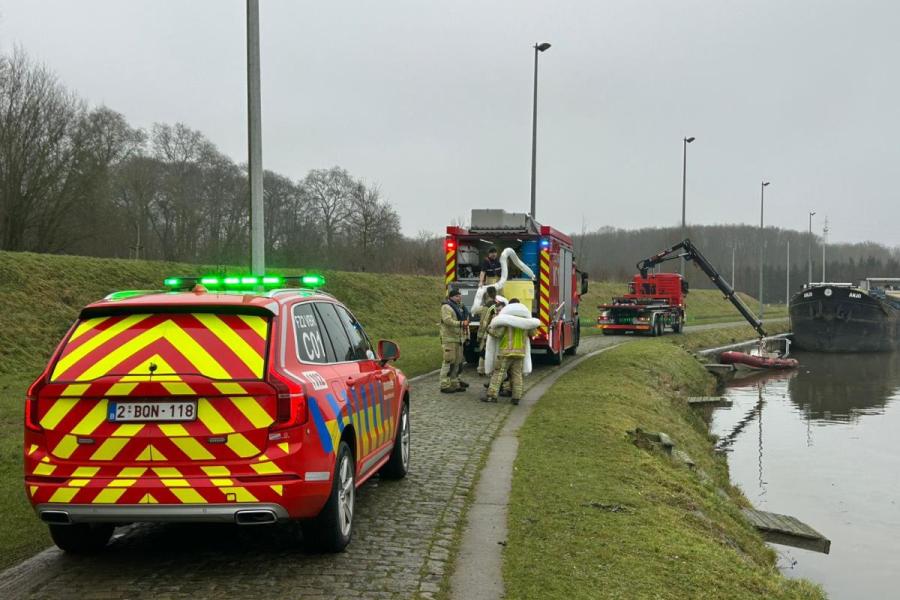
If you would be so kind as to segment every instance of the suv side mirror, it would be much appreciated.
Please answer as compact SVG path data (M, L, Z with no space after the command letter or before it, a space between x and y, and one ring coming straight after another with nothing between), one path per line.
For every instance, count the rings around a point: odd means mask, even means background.
M681 284L681 289L683 294L688 294L689 292L689 284L687 280L686 279L682 279Z
M585 272L581 272L581 290L579 294L584 295L588 293L588 284L589 274Z
M390 361L397 361L400 357L400 350L398 345L394 342L390 340L379 340L377 344L377 351L378 359L383 365Z

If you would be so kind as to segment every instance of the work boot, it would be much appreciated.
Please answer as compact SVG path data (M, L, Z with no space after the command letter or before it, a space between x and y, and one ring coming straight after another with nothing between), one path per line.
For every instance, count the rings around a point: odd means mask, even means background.
M512 398L511 401L512 405L518 405L520 401L520 400L516 398Z
M457 382L457 385L463 389L467 389L469 386L470 385L466 382L461 380Z
M497 402L497 398L488 394L487 391L480 396L480 400L483 402L491 403L495 403Z
M510 397L512 394L511 390L507 389L503 389L501 388L499 395L503 397Z
M440 392L443 393L449 394L459 392L457 391L462 391L460 388L456 387L443 387L445 388L440 388Z

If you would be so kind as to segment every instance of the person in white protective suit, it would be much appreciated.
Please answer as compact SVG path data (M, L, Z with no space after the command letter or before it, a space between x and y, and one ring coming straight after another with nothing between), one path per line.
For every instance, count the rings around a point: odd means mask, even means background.
M524 393L524 375L531 372L530 340L536 333L541 321L532 317L530 310L514 298L510 300L509 304L494 317L488 330L489 337L486 349L485 371L492 373L490 385L486 394L482 399L487 402L496 402L502 383L509 373L512 396L512 404L518 405Z

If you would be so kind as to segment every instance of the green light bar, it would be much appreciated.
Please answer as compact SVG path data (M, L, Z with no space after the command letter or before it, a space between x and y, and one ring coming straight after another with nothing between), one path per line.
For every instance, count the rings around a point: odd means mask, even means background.
M231 276L229 277L225 277L224 280L224 284L227 285L236 285L240 283L240 278Z
M220 281L218 277L202 277L199 282L204 285L219 285Z
M273 276L264 276L262 279L262 283L265 285L281 285L283 281L281 277Z
M323 286L325 283L325 279L322 275L312 274L309 274L302 276L301 281L303 285L315 288Z
M176 288L181 286L182 282L180 278L171 277L164 280L164 285L167 287L176 287Z
M245 285L254 285L259 283L259 278L254 276L249 276L245 277L241 277L240 282Z

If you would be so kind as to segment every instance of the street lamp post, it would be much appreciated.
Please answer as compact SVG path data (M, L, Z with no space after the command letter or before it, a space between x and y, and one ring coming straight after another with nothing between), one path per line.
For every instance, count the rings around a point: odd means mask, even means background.
M537 96L538 74L538 54L543 52L550 48L551 44L545 42L534 45L534 76L533 99L533 120L532 143L531 178L531 197L530 215L533 220L536 214L536 146L537 124Z
M261 103L260 80L259 19L259 0L247 0L247 80L248 102L248 164L250 193L251 274L264 275L265 265L263 186L263 176L261 152Z
M812 217L817 213L814 211L810 211L809 214L808 254L808 284L811 284L812 274L812 241L813 237L812 230Z
M764 194L765 188L771 183L767 181L761 181L761 188L760 215L760 232L759 255L759 301L760 305L759 312L759 318L761 322L764 312L763 289L764 245L765 240L764 235Z
M683 166L682 189L682 212L681 235L682 239L686 239L686 150L687 144L692 143L695 139L695 137L683 137ZM684 278L685 270L685 260L682 255L681 262L681 274Z

